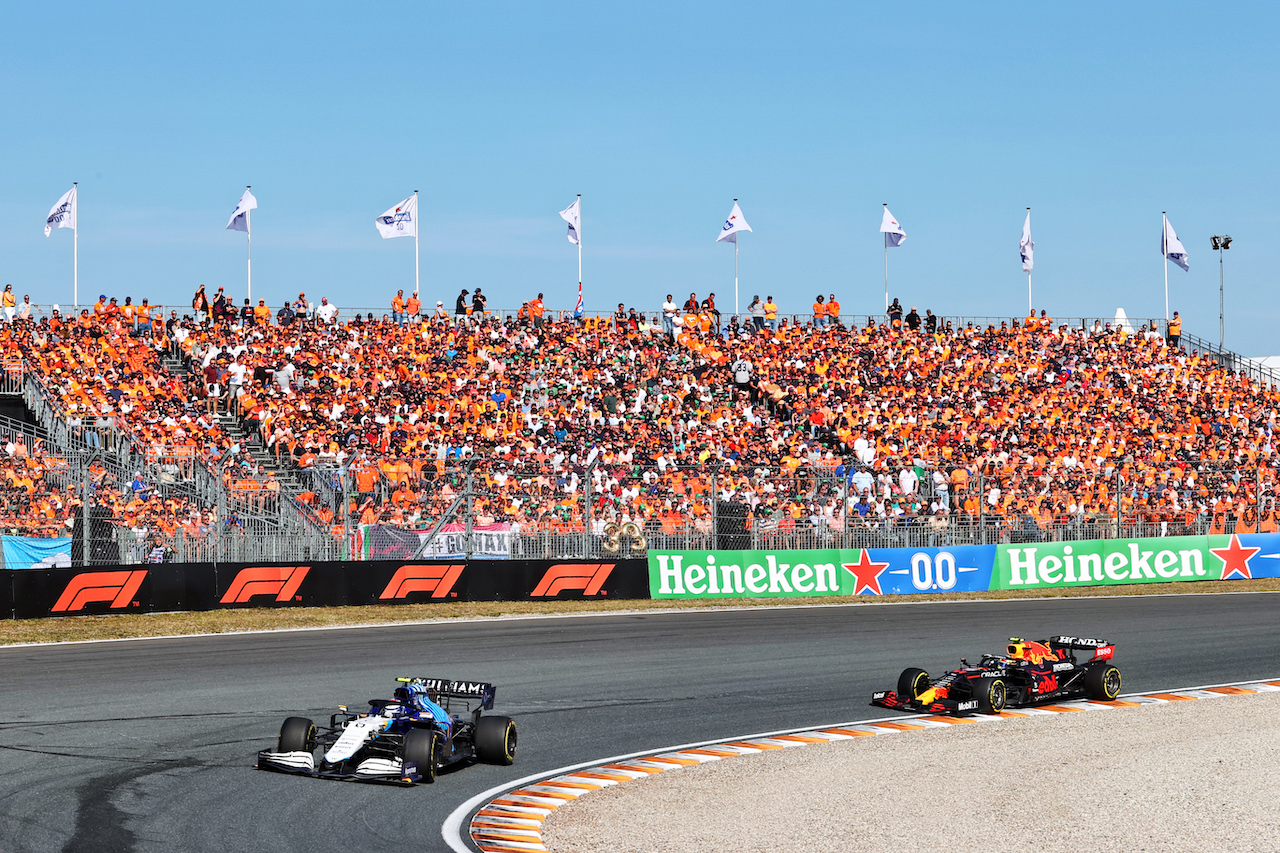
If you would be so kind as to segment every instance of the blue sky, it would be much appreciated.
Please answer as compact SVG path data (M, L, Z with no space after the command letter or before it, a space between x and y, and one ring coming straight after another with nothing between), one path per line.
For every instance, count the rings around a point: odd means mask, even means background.
M1236 239L1227 259L1227 345L1251 355L1280 354L1272 258L1280 248L1276 203L1280 13L1274 4L1107 3L1047 4L670 3L573 5L537 2L361 6L345 3L97 4L15 5L0 29L0 277L39 303L71 303L71 232L42 233L44 215L74 179L80 182L80 301L105 293L185 304L200 281L244 297L244 235L222 230L245 184L254 186L254 293L275 305L299 292L383 311L396 289L413 285L413 240L380 240L371 220L416 188L422 192L422 296L450 304L461 287L483 286L491 305L514 306L541 290L552 308L573 306L577 258L556 212L583 193L586 307L656 307L665 293L717 292L720 306L732 306L733 247L713 242L735 196L755 231L741 238L741 296L774 293L784 311L806 310L816 293L836 293L850 314L884 306L880 204L886 201L910 237L890 254L891 293L940 314L1015 316L1027 306L1017 247L1025 206L1033 206L1036 305L1056 316L1164 316L1159 212L1168 214L1191 255L1191 272L1170 268L1170 297L1190 332L1217 339L1218 265L1209 235L1228 232Z

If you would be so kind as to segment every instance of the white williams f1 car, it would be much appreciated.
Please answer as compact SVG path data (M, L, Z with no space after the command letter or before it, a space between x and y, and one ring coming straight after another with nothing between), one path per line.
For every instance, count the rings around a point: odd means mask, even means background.
M343 705L331 716L328 727L318 728L309 718L287 717L281 728L276 750L260 750L257 765L260 769L332 779L389 782L410 785L416 782L434 782L438 769L464 763L483 762L510 766L514 761L517 743L516 723L508 717L481 714L494 708L495 687L490 683L429 678L400 678L392 699L371 699L366 713L352 713Z

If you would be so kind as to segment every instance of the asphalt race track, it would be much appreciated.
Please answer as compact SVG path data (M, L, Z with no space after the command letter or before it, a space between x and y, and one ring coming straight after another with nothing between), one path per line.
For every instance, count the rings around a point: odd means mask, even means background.
M1009 635L1041 638L1057 632L1115 640L1126 692L1280 676L1280 595L1242 594L750 610L499 621L0 649L0 851L305 851L446 849L439 828L449 812L473 794L522 776L596 758L704 739L881 716L866 704L872 691L893 686L900 669L915 664L935 672L1002 646ZM283 716L298 714L325 721L336 705L387 695L401 674L484 679L498 684L497 710L515 717L521 730L518 758L514 767L473 766L443 775L435 785L409 789L298 778L252 770L255 751L272 745Z

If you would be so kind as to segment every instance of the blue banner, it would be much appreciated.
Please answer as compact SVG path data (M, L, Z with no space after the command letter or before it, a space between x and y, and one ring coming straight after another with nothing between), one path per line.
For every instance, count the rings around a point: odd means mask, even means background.
M4 564L3 568L9 570L41 569L71 566L72 537L48 538L36 538L13 536L0 536Z

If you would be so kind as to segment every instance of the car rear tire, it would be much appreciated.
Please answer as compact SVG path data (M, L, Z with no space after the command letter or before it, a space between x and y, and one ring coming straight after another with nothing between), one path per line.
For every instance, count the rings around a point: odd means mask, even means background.
M502 716L486 716L480 718L475 728L474 741L477 755L481 761L492 764L503 765L510 765L514 762L517 745L517 727L512 719Z
M299 717L288 717L282 725L278 740L278 752L311 752L315 745L315 726L312 720Z
M1102 664L1088 667L1085 672L1084 677L1086 696L1090 699L1108 701L1114 700L1120 693L1122 682L1120 671L1112 664Z
M903 671L898 680L897 692L905 695L913 700L919 697L929 686L929 676L925 670L917 668L908 668Z
M985 677L976 680L973 685L974 697L978 702L978 709L980 713L989 714L997 714L1003 711L1007 703L1008 694L1007 685L1003 678L996 677Z
M437 732L426 729L411 729L405 735L402 762L416 762L418 773L422 782L430 784L436 780L436 775L440 738Z

